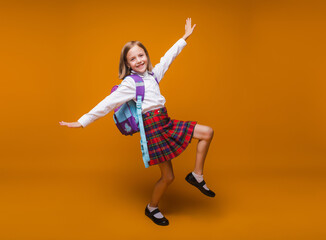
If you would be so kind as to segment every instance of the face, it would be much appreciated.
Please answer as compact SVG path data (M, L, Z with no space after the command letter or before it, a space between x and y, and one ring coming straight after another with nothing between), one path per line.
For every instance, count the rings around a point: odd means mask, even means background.
M144 73L145 72L147 68L148 60L144 50L140 47L136 45L130 49L127 54L127 66L129 67L136 72L140 73Z

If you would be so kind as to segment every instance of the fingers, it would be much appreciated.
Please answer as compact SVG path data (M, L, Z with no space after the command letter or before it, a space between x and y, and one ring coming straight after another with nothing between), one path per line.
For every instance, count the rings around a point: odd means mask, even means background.
M191 28L193 30L195 28L196 24L193 25L195 26L191 27L191 18L187 18L186 21L186 28Z
M76 122L65 122L61 121L60 123L59 121L60 125L64 125L71 128L79 128L83 127L78 121Z
M62 126L73 127L73 123L71 123L62 121L58 123Z
M186 21L186 26L190 27L189 26L191 27L191 18L187 18Z
M62 121L58 123L62 126L68 126L68 128L70 124L66 122Z

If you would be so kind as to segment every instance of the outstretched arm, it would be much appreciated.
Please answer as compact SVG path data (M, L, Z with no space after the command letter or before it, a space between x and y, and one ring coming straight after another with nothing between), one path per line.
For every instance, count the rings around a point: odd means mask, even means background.
M191 35L196 25L195 23L192 28L191 25L191 18L187 18L186 20L185 29L185 33L183 37L181 37L185 40Z
M126 77L121 83L117 90L112 93L95 106L92 110L85 114L75 122L68 122L60 121L60 125L74 128L85 127L96 120L104 116L110 112L124 103L132 99L136 100L135 99L135 95L136 87L134 80L130 77Z

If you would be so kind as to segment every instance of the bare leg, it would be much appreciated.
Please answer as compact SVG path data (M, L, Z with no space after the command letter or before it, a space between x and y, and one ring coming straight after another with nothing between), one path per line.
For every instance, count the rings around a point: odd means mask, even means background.
M161 177L157 182L154 187L153 193L152 194L152 198L150 203L150 207L158 207L158 204L161 198L169 185L173 182L174 178L174 175L171 161L170 160L163 163L158 164L159 168L160 166L161 173Z
M193 138L198 139L199 139L197 146L196 160L195 165L194 172L199 175L203 175L203 171L205 159L211 142L213 137L214 133L213 129L210 127L197 124L196 125L194 131Z

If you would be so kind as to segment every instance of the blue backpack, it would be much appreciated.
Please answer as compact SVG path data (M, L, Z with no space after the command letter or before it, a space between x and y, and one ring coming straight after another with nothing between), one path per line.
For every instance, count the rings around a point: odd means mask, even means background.
M142 114L142 102L144 99L145 91L145 87L143 79L138 75L128 75L135 81L136 89L136 98L137 102L135 104L134 100L130 100L114 110L113 118L116 125L120 132L124 135L131 135L131 136L135 133L140 132L141 138L141 148L143 160L145 167L148 168L149 166L148 162L150 161L147 144L146 136L143 123ZM111 93L115 91L120 85L116 85L111 89ZM155 79L158 84L159 84L156 77ZM151 73L152 77L154 75Z

